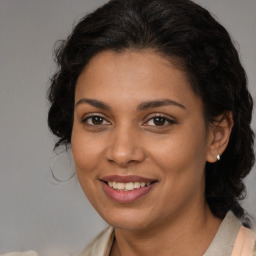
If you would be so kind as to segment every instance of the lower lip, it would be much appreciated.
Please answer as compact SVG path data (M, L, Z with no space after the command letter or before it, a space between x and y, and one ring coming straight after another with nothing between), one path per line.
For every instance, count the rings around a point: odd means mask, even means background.
M148 193L150 193L149 192L155 184L156 183L153 183L147 186L135 189L128 191L122 191L114 189L109 186L105 182L101 182L103 187L104 192L112 199L117 202L120 203L128 203L133 202L139 199Z

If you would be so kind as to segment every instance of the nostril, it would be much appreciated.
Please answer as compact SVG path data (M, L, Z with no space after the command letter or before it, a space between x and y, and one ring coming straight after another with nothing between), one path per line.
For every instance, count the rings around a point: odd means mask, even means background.
M106 152L106 158L110 163L114 163L119 165L121 167L126 167L126 166L131 164L140 162L144 160L145 159L145 155L143 150L142 148L135 145L130 145L126 147L125 145L112 145L114 146L108 148Z

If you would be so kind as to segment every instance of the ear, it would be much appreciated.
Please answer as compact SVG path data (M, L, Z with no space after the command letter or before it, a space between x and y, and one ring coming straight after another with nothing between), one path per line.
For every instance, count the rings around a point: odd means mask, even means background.
M208 148L206 157L206 161L212 163L216 162L217 160L217 155L221 155L225 150L229 142L230 135L234 124L233 119L232 112L228 111L217 117L216 121L215 121L211 124L210 125L208 133Z

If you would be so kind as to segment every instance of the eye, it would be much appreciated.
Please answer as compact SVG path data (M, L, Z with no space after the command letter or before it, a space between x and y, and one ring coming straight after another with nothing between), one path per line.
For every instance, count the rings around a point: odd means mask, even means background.
M85 124L91 125L94 126L108 125L111 123L109 122L104 118L98 115L94 115L92 116L88 116L90 117L83 118L82 122Z
M166 126L172 124L176 123L174 122L176 121L172 120L169 118L162 116L154 116L154 117L148 120L145 124L150 126L161 127Z

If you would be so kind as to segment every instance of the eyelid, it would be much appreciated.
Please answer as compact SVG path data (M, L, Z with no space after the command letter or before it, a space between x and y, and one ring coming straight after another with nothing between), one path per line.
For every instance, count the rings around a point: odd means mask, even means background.
M98 113L92 112L94 113L88 113L82 116L81 121L84 125L86 122L86 120L87 120L94 117L100 117L109 124L111 124L110 120L109 122L108 120L103 114L99 113ZM87 125L96 126L101 126L99 125L95 125L86 123L89 124ZM102 124L100 125L104 125L106 124Z
M144 120L146 120L147 121L143 121L142 126L147 126L159 128L164 128L169 125L174 124L178 123L177 122L175 118L170 116L170 115L159 113L151 113L151 114L147 116ZM110 122L108 117L101 113L97 113L93 112L92 113L88 113L82 116L81 120L81 124L82 123L86 125L98 127L106 125L111 125L112 123ZM159 126L155 125L147 125L148 122L156 117L160 117L166 119L164 120L168 122L168 124L160 125ZM88 122L85 122L89 119L94 117L99 117L103 119L105 123L97 125L93 124L89 124Z
M144 121L142 125L146 126L145 124L149 122L151 120L157 117L160 117L165 119L168 123L168 125L172 124L176 124L177 122L175 118L170 116L171 115L168 115L160 113L155 113L153 114L152 114L148 116L147 117L146 121L145 122ZM167 126L167 125L158 126L156 125L148 125L152 127L163 128Z

